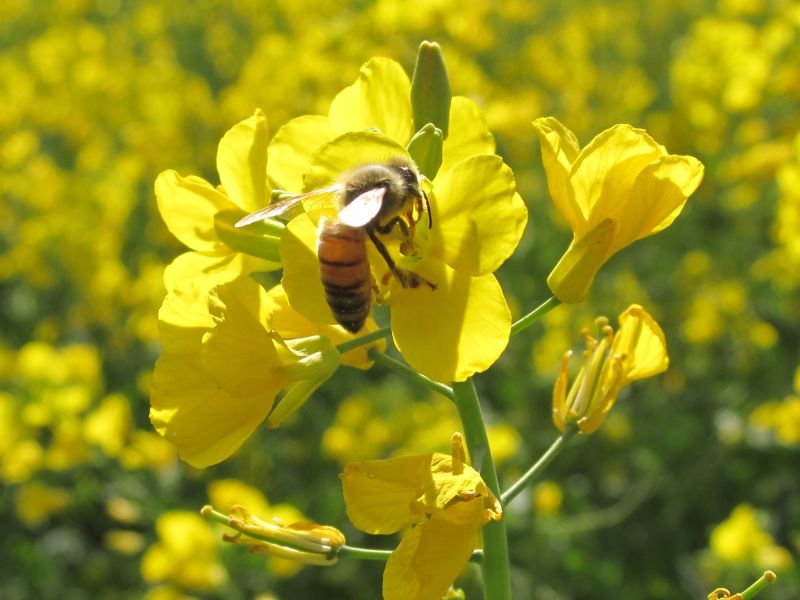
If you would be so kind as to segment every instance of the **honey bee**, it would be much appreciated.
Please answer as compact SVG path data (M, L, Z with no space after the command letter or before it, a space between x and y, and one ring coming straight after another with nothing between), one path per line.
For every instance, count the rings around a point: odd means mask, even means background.
M279 201L244 217L235 226L240 227L285 213L299 202L314 197L334 194L338 213L335 219L321 218L319 222L317 248L321 280L325 291L327 303L336 321L349 332L356 333L364 326L372 304L374 284L367 255L366 237L370 239L388 266L391 274L406 288L415 288L426 285L435 291L436 285L417 274L398 267L379 236L388 234L397 226L406 242L412 241L414 228L422 217L423 211L427 209L429 227L432 226L430 206L427 196L421 187L419 172L414 164L406 159L396 159L390 162L363 165L343 174L333 185Z

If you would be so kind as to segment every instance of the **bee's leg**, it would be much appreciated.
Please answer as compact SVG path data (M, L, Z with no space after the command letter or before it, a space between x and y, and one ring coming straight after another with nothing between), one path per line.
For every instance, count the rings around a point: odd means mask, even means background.
M424 190L421 190L421 194L424 199L427 209L429 224L429 229L433 228L432 227L432 217L431 206L427 195ZM417 199L420 205L418 209L421 216L422 210L421 203L421 199Z
M400 228L405 238L410 238L410 233L408 225L400 216L396 216L383 225L375 224L375 229L380 233L384 235L390 233L392 229L396 226Z
M427 285L435 291L436 285L426 279L415 273L399 268L394 261L385 246L377 236L373 227L367 227L366 230L368 235L379 252L389 267L391 272L405 288L416 288L423 284Z

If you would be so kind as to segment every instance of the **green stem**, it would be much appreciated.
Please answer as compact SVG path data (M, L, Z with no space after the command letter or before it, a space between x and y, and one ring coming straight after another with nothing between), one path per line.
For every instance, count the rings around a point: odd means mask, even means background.
M353 558L362 560L387 561L392 554L392 550L380 550L344 545L343 545L337 549L338 556L344 558Z
M386 327L342 343L336 346L337 350L342 354L360 347L364 346L391 335L391 327Z
M452 388L444 384L432 380L426 377L404 363L395 359L376 349L371 349L368 354L370 359L377 363L382 365L452 400L454 399L454 394Z
M478 396L472 379L466 381L453 383L454 401L459 413L473 466L479 470L485 483L496 497L500 497L499 484L488 441L485 425L481 414ZM483 543L484 557L483 564L484 586L484 598L494 600L511 600L510 570L506 529L504 520L488 522L483 529Z
M540 319L561 303L555 296L552 296L532 311L511 325L511 335L513 336L527 328Z
M775 573L771 571L766 571L758 580L745 590L741 594L743 600L749 600L761 591L768 585L776 580L777 577Z
M563 449L571 438L579 431L573 426L565 430L551 445L533 466L502 494L500 503L504 506L511 501L527 486L541 474L544 470Z

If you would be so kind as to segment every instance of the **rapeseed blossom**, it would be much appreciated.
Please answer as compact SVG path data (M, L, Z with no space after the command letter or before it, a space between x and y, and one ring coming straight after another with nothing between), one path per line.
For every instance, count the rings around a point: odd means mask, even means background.
M386 245L399 267L414 272L434 285L406 289L392 276L384 260L369 243L370 266L377 287L376 302L390 305L393 340L410 366L438 381L459 381L489 367L504 349L509 338L511 315L494 272L517 247L527 220L527 209L516 191L513 173L494 152L494 143L474 101L456 96L451 104L449 136L444 142L442 164L433 181L422 181L432 212L412 229L411 240L387 236ZM412 160L405 147L413 136L409 79L398 64L388 59L372 59L363 66L358 82L339 93L333 101L328 115L311 115L294 119L280 129L270 144L268 174L277 186L294 192L309 191L329 185L357 166L396 159ZM335 216L323 211L311 211L291 220L281 240L281 257L284 267L283 284L292 307L311 320L321 323L334 323L323 292L315 250L317 221L322 215Z
M192 250L177 257L167 268L164 277L168 289L173 287L178 281L203 275L213 277L217 281L231 280L242 274L273 269L278 266L263 258L270 258L270 239L276 239L276 232L265 225L260 226L266 239L260 243L255 232L249 239L238 232L233 232L232 224L244 215L268 203L271 192L266 176L268 134L266 118L258 109L253 116L237 124L224 135L218 147L217 164L221 185L217 187L196 176L183 177L173 170L164 171L156 179L155 190L159 211L170 232Z
M553 421L562 432L569 423L575 423L582 433L589 434L598 429L615 403L621 389L633 381L655 375L666 370L669 363L665 338L662 330L653 318L639 305L632 305L619 316L619 330L615 333L604 317L598 318L597 323L602 335L600 342L589 335L588 329L582 332L588 349L584 352L584 365L567 393L568 381L567 367L571 352L565 355L553 392Z
M451 455L437 453L360 462L348 465L341 476L348 517L358 529L371 534L391 534L405 529L406 533L388 561L384 572L383 587L383 600L439 600L466 564L478 544L478 531L489 521L502 519L502 507L476 471L466 463L462 436L457 433L453 435Z
M699 185L703 175L703 165L694 157L671 155L643 130L627 125L617 125L599 134L586 147L580 148L576 136L554 117L536 119L533 124L540 141L550 195L559 212L573 231L572 243L548 277L548 286L561 302L576 303L584 298L598 270L615 253L637 240L654 234L668 227L680 214L686 201Z
M195 467L205 467L220 462L232 454L272 412L276 397L281 390L288 390L279 407L281 420L295 409L343 363L364 368L369 365L364 347L341 356L332 344L353 338L339 326L319 326L297 315L288 305L282 288L278 286L267 292L250 278L243 277L233 281L213 286L211 279L183 280L169 293L159 313L163 353L156 365L152 383L150 419L159 433L176 444L180 456ZM273 411L271 424L278 425Z

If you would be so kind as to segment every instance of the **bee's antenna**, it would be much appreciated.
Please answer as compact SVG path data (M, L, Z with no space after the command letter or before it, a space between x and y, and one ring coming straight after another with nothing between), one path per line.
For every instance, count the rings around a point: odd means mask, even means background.
M433 228L432 227L432 214L431 207L428 196L424 190L420 190L425 200L426 205L429 219L429 229Z

